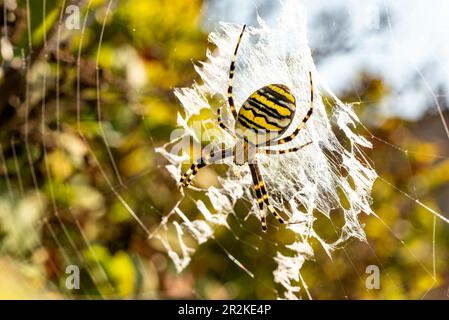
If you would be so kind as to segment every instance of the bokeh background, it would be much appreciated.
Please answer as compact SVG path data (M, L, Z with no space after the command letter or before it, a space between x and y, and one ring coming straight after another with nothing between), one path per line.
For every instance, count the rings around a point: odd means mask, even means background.
M188 86L200 79L194 70L194 61L205 60L208 33L220 21L257 25L257 14L270 23L276 21L280 3L275 0L242 1L232 0L87 0L83 1L29 0L0 0L0 271L0 298L127 298L276 299L278 287L273 281L274 260L262 242L256 251L247 246L255 235L251 232L234 234L217 230L216 239L199 247L190 264L183 272L177 273L161 244L147 235L123 204L129 205L149 230L153 230L181 197L176 185L164 168L164 161L154 150L168 141L181 108L173 93L174 88ZM449 5L443 1L397 1L388 5L381 1L302 1L308 17L309 41L318 72L342 100L351 104L366 127L359 131L373 143L373 149L366 151L379 175L373 190L373 209L379 217L362 215L368 242L352 241L329 257L316 244L314 261L305 262L302 273L313 299L447 299L449 282L449 225L434 214L449 215L449 144L447 91L449 80L449 46L445 40L449 31ZM331 221L317 215L318 233L329 242L337 238L336 230L342 218L336 214ZM79 266L81 273L80 290L70 290L65 286L67 265ZM366 289L366 268L369 264L380 267L380 290ZM230 259L222 247L230 247L256 274L252 279ZM198 184L215 184L217 172L212 167L199 177ZM289 242L288 235L282 232L267 234L271 242ZM71 10L65 11L71 4L80 9L79 22ZM249 223L248 229L259 229L260 225ZM238 214L245 214L246 206L240 206Z

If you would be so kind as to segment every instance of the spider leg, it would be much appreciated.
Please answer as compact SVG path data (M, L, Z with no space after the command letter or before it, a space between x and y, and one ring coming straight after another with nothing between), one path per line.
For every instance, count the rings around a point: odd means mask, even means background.
M219 126L228 133L235 138L236 137L233 131L228 127L226 125L223 121L222 116L222 112L223 106L220 106L217 111L217 121Z
M226 149L222 149L217 152L212 151L209 155L204 155L194 163L191 166L181 177L179 182L180 188L188 186L199 171L203 167L210 165L219 161L231 157L233 154L233 148L228 148Z
M309 109L307 113L301 122L295 130L291 135L284 138L282 138L276 141L278 145L284 144L291 141L297 136L299 132L305 125L311 116L313 112L314 108L313 100L314 94L313 86L312 75L311 71L309 71L310 86L310 90L311 94L310 97L310 105Z
M259 208L260 212L261 210L261 216L260 218L261 220L262 229L265 233L267 230L266 215L263 198L259 185L259 178L256 172L255 168L256 164L249 163L249 165L253 181L253 185L256 195Z
M257 152L259 153L271 155L277 155L290 153L295 152L311 144L313 142L311 141L307 143L300 146L282 150L261 149L258 149Z
M264 181L259 169L257 162L252 162L254 163L249 163L250 170L253 178L254 184L254 188L256 192L257 201L259 205L259 208L263 208L265 205L270 213L280 222L278 223L284 224L285 222L284 220L270 203L267 189ZM264 227L263 221L262 223L262 227L265 232L266 228L266 222L265 225L265 230Z
M235 63L239 46L246 27L246 25L243 26L243 27L236 46L230 67L229 73L229 77L228 92L227 94L229 106L231 111L234 118L235 120L237 117L237 113L233 97L233 81L235 70Z

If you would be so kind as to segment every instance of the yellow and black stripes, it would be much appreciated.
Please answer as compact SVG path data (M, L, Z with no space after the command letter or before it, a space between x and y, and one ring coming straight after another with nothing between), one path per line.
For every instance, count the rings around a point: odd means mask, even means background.
M234 152L233 148L226 149L222 149L217 152L212 152L208 155L203 156L194 163L191 166L181 177L179 183L181 187L187 187L199 171L202 168L208 165L212 164L216 162L233 156Z
M279 132L284 130L288 126L291 121L289 117L282 116L271 110L267 108L263 109L257 104L248 99L239 111L238 120L239 122L240 117L245 118L249 120L255 125L259 127L259 129L267 131L274 131Z
M259 209L261 213L261 217L260 215L262 229L264 232L267 231L266 214L265 210L264 209L264 205L263 196L260 187L259 176L258 178L257 172L255 168L256 164L249 164L250 170L252 176L254 188Z
M260 89L259 94L263 96L269 100L274 102L280 106L285 108L289 110L288 114L291 118L291 116L295 110L296 106L295 98L291 93L288 87L280 84L271 84Z
M295 99L294 97L287 86L280 84L273 84L275 85L270 85L266 88L270 90L265 90L267 94L270 94L279 97L276 99L282 99L282 100L286 98L291 103L295 104Z
M205 159L201 158L197 163L192 164L190 168L181 176L180 183L180 187L187 187L191 182L200 169L206 166L207 165L207 161Z
M280 85L270 85L261 88L252 94L249 99L253 102L257 102L259 107L265 112L266 110L271 111L274 115L279 118L285 118L289 119L293 118L294 112L296 107L295 104L295 100L291 101L290 94L282 95L274 91L271 87L280 87ZM287 88L285 92L289 92Z
M283 130L281 123L263 113L257 111L253 109L249 109L242 107L239 113L238 120L244 127L251 129L255 131L261 130L264 131L279 131Z
M253 93L250 97L251 100L258 102L262 110L268 109L276 114L277 117L286 118L292 118L295 107L293 103L287 102L285 100L278 99L274 96L267 94L266 87L264 87Z
M289 153L295 152L299 150L299 147L293 147L295 148L291 148L283 150L279 150L263 149L258 150L258 153L261 153L271 155L277 155Z
M260 145L275 138L287 129L291 123L293 118L296 106L294 97L286 86L278 84L274 84L263 87L255 92L245 101L238 114L236 128L245 132L245 129L251 129L246 135L250 135L256 133L258 139L251 139L252 141L257 140L256 144ZM270 135L269 133L275 134Z
M227 127L223 121L222 116L222 112L223 106L220 106L217 111L217 120L218 124L220 127L221 128L227 132L232 136L235 137L235 133L229 128Z
M257 200L259 208L262 212L261 217L261 222L263 231L267 231L267 227L265 217L265 213L264 208L266 207L271 214L281 223L284 224L285 222L283 218L281 217L270 203L269 198L268 192L258 166L254 161L253 163L249 163L249 165L252 177Z
M281 114L278 110L273 108L273 109L266 105L265 105L254 98L250 97L245 102L243 106L244 107L246 107L246 109L257 110L264 109L264 113L272 117L280 119L286 118L289 119L291 115L285 115Z
M243 27L236 46L230 67L229 74L229 80L228 91L227 93L229 106L233 116L236 120L237 116L237 113L233 97L233 81L235 70L235 63L239 46L245 30L246 29L246 25L243 26Z
M313 100L314 98L314 93L312 77L311 71L309 71L310 89L311 94L310 97L310 106L308 111L301 122L295 130L291 135L276 141L279 144L284 144L293 140L298 134L300 130L304 127L306 123L310 118L313 112L314 108Z

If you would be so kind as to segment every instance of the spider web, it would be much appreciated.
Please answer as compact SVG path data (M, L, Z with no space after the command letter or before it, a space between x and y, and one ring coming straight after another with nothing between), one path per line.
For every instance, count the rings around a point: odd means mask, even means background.
M344 104L328 90L317 73L307 43L305 18L299 6L294 1L284 3L277 26L271 28L259 17L259 27L250 27L244 35L238 55L234 88L236 105L241 105L245 99L258 88L271 83L282 83L288 86L297 99L298 111L291 127L295 128L304 116L309 104L310 88L307 71L312 70L315 88L315 112L292 145L300 145L312 141L311 145L293 154L275 156L259 155L261 170L269 189L270 199L278 210L289 216L288 228L295 233L294 242L285 245L288 253L281 249L277 250L274 257L277 267L273 273L274 281L285 288L285 298L293 298L301 288L293 284L302 281L300 271L304 261L313 258L313 250L309 239L317 239L329 255L352 237L365 241L365 235L358 218L361 212L373 214L370 205L370 190L377 176L369 164L362 149L371 147L370 143L355 131L360 122L350 106ZM190 234L199 245L214 237L214 226L221 225L231 229L227 221L229 215L234 215L234 207L239 199L244 199L251 204L250 215L256 217L260 214L251 191L251 178L247 166L239 167L228 161L229 170L220 180L221 188L211 187L204 191L211 206L207 207L203 200L194 200L203 217L191 220L177 205L153 236L161 240L179 271L187 266L194 251L183 239L184 234ZM164 147L157 150L171 163L166 167L175 180L179 180L182 162L186 160L186 154L179 151L173 143L186 141L185 136L193 135L194 141L201 142L203 132L195 129L191 120L205 108L210 108L208 98L218 94L226 98L229 64L241 26L229 24L220 24L217 31L211 33L209 39L218 49L213 53L208 51L208 61L195 67L203 82L190 87L175 91L184 108L184 114L178 116L178 123L184 130L184 135L177 137ZM345 223L338 231L339 238L331 243L325 241L314 230L315 215L321 214L329 218L334 210L342 210ZM170 225L175 226L181 251L177 252L169 242L166 233ZM232 146L233 141L224 138L225 146ZM322 100L326 95L328 103L326 107ZM202 123L204 129L209 125L207 121Z
M399 154L407 156L416 153L434 158L440 156L407 149L373 135L358 120L351 107L340 102L326 86L313 65L306 39L305 18L297 4L292 1L284 5L281 23L272 28L259 18L259 27L252 27L246 32L239 51L234 88L236 104L240 105L251 92L265 84L275 82L285 83L292 89L298 101L298 110L293 127L301 120L308 107L309 87L307 72L312 71L315 88L315 113L292 144L299 145L309 141L314 143L294 155L260 156L261 169L268 186L272 202L295 223L287 227L294 235L294 241L284 245L271 240L269 232L287 231L269 216L269 229L268 234L263 234L258 223L259 215L251 190L251 180L247 167L238 167L227 161L228 170L220 177L221 187L198 188L190 192L168 213L160 212L162 223L155 228L146 225L133 210L133 206L122 197L121 191L133 183L129 180L123 179L118 171L109 172L105 165L97 159L94 147L79 129L81 136L88 147L84 152L94 159L112 194L136 220L151 239L159 239L179 271L187 267L199 246L209 241L216 243L228 258L256 282L260 282L279 297L296 298L301 287L309 298L306 281L300 273L305 261L313 258L312 239L317 239L329 255L337 248L342 248L352 266L353 260L344 247L346 240L353 238L366 240L359 216L361 212L373 214L370 208L370 189L377 176L361 150L372 146L368 141L378 141L393 148ZM62 213L55 203L57 187L50 185L50 199L45 199L34 176L34 193L27 193L15 150L21 146L18 141L12 140L13 161L18 174L17 185L5 175L8 193L2 196L2 225L8 227L11 243L21 239L28 242L30 247L42 245L41 232L46 229L61 252L65 264L71 264L73 253L84 264L96 287L113 286L94 249L93 238L71 210ZM199 134L188 121L202 110L210 108L210 96L218 95L225 104L229 63L241 25L220 24L210 38L219 50L208 53L209 60L196 68L204 83L175 91L185 110L179 117L180 132L177 139L157 150L170 162L166 168L177 182L182 164L192 157L182 153L173 153L172 146L183 137L192 136L200 140ZM257 277L255 265L246 265L233 249L237 245L260 252L262 247L272 249L263 256L276 262L273 278L286 290L282 292ZM338 241L327 242L320 238L314 230L314 222L318 215L330 217L335 210L343 210L345 221L344 226L337 229ZM42 134L47 130L45 117L59 114L59 106L50 111L45 99L49 70L45 58L41 65L42 81L36 90L34 79L27 79L27 100L24 108L29 108L30 94L42 90ZM395 188L408 199L447 222L443 215L420 201L416 195L412 195L391 185L387 178L380 177L380 181ZM44 213L44 207L51 208L69 243L63 243ZM79 247L61 215L68 212L76 222L77 230L85 246ZM435 231L436 219L434 219L432 271L422 264L412 251L407 251L421 266L424 271L436 277ZM233 234L235 242L232 246L221 243L216 231L222 228ZM102 36L107 31L106 22L111 14L115 1L108 1L105 7ZM248 216L237 216L233 207L241 201L247 206ZM28 138L23 142L27 153L27 163L33 173L34 167ZM61 40L70 36L62 31L63 13L58 18L60 31L56 39L58 48ZM87 1L88 10L82 24L81 40L92 13L89 9L93 1ZM240 236L242 232L253 234L258 240L249 243ZM234 142L226 135L217 134L220 142L230 145ZM22 219L32 216L24 228L14 223L18 217ZM197 209L193 212L183 209L183 202L192 202ZM46 172L50 183L52 179L48 163L48 155L44 154ZM92 265L84 256L85 249L91 252L96 265ZM216 127L214 118L200 125L209 129ZM32 52L31 27L28 23L28 49ZM96 98L98 114L102 113L102 102L98 93ZM81 107L80 87L77 88L77 110ZM27 56L22 53L26 72L30 72ZM3 168L7 168L5 156L0 151L0 158ZM110 144L103 130L103 144L109 148ZM32 211L25 199L37 204ZM12 245L1 251L9 252L17 249ZM357 128L362 128L366 136L355 133ZM109 151L109 162L115 163L113 155ZM399 243L408 249L408 244L398 238ZM102 47L101 37L98 41L98 52ZM101 85L101 80L96 78L97 90ZM82 39L77 58L81 58ZM78 63L77 74L79 80L81 71ZM256 228L249 228L252 219ZM27 15L31 14L27 0ZM388 224L384 223L386 228L394 232ZM42 12L46 12L46 0ZM78 115L77 124L82 120Z

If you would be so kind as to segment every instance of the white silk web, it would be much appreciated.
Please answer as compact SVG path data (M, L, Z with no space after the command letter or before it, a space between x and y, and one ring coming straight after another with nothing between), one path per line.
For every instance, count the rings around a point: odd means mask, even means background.
M291 243L276 247L276 254L272 256L277 266L273 273L274 281L285 288L283 298L296 298L301 286L308 289L300 273L304 261L313 257L311 239L317 240L329 255L351 238L365 240L365 234L358 218L360 213L373 214L370 205L370 192L377 175L364 156L362 149L371 147L371 143L356 132L359 120L349 105L344 104L329 90L316 71L308 45L305 17L297 1L288 1L283 6L276 26L272 27L258 17L258 27L249 27L243 36L237 58L234 85L234 96L237 107L255 90L270 83L283 83L291 89L297 100L297 110L293 124L286 134L291 133L307 112L310 102L309 69L312 73L314 85L314 112L306 126L290 144L298 146L311 141L312 144L294 153L286 155L258 155L258 160L270 194L270 200L277 210L287 216L290 223L287 227L296 235ZM223 226L233 232L230 217L236 215L234 208L240 198L250 205L249 214L243 222L260 215L252 190L252 181L248 166L238 166L227 160L228 170L218 178L221 186L199 189L201 196L186 196L163 220L161 224L150 236L160 239L179 272L183 270L189 263L197 247L215 236L217 226ZM195 84L188 88L179 89L175 92L183 107L183 113L178 115L178 124L183 131L168 143L157 150L169 163L166 168L177 182L180 178L181 164L191 157L185 152L179 152L179 144L191 136L197 142L201 142L203 135L214 136L209 131L215 127L216 118L203 121L198 129L195 120L202 111L211 108L210 98L219 96L224 104L227 91L229 65L242 26L222 23L208 38L217 49L207 52L207 61L198 65L196 69L202 80L202 84ZM332 212L343 212L345 223L338 231L338 239L333 242L325 242L314 229L317 215L323 215L330 219ZM196 202L197 213L182 209L184 200ZM229 147L236 142L227 135L222 133L219 141ZM247 269L226 249L226 254L252 277L254 272ZM232 116L227 111L226 124L233 128ZM279 228L275 222L271 222L268 231ZM217 110L213 106L211 115Z
M21 106L25 119L23 140L13 139L0 143L0 164L2 171L0 202L0 223L1 227L0 264L8 281L16 273L31 274L29 260L20 255L32 251L36 264L31 279L24 281L29 297L34 298L47 288L57 293L62 288L46 278L47 265L61 279L65 279L64 267L75 263L85 270L100 295L107 297L117 292L97 245L103 241L94 228L83 223L78 208L89 208L95 215L103 212L102 199L114 199L133 217L154 246L160 249L155 239L159 239L179 272L187 267L201 245L212 245L214 254L220 251L250 277L253 289L262 287L283 298L311 297L307 289L306 281L319 290L320 285L303 266L305 261L322 255L315 249L321 245L329 255L351 238L365 239L363 227L359 221L360 212L374 214L370 208L370 191L376 175L362 151L373 141L379 147L372 157L379 173L378 182L381 189L398 194L394 199L379 199L375 204L380 223L393 238L392 249L382 256L386 241L377 242L374 236L366 246L373 256L372 261L381 267L385 279L376 297L424 298L446 279L444 229L437 230L437 218L449 224L445 206L440 207L427 199L439 196L436 189L422 189L422 168L412 166L414 157L433 159L425 168L435 170L431 175L444 177L447 150L434 151L426 149L430 139L423 139L426 147L418 147L411 136L396 141L393 136L378 136L358 121L351 107L340 102L324 83L315 68L306 39L305 18L298 4L291 0L284 5L277 26L271 27L260 19L258 27L249 27L243 38L237 60L234 94L237 106L253 91L267 83L280 82L290 86L298 101L298 112L289 134L307 112L310 94L308 71L312 71L315 89L315 113L292 144L313 143L295 154L276 156L259 156L259 163L274 205L292 224L285 228L268 216L268 233L262 233L247 166L235 166L231 160L226 160L225 172L219 172L220 187L199 188L204 184L200 173L194 185L169 212L158 209L144 198L144 211L126 196L134 184L155 168L132 177L121 176L111 137L116 136L102 116L107 113L109 100L102 99L102 81L99 64L100 53L108 50L102 37L117 31L109 26L121 1L111 0L94 9L95 1L62 1L54 32L44 37L43 52L54 52L56 62L52 62L49 55L42 54L35 64L31 63L31 53L39 50L33 41L33 17L42 9L43 29L53 24L47 17L53 7L44 0L38 7L28 0L22 6L28 42L23 48L11 46L12 27L4 25L1 44L0 80L5 81L9 76L5 71L9 65L22 68L27 80L24 86L26 97ZM171 142L156 150L168 161L166 168L176 182L180 177L182 161L191 160L187 152L176 152L173 147L190 137L200 141L215 137L214 146L220 141L229 146L234 143L229 136L218 130L215 115L218 100L224 104L227 90L228 70L241 25L221 24L209 38L216 48L208 54L208 60L196 67L203 83L175 91L184 109L178 117L179 129ZM95 26L97 11L102 33L95 38L95 109L101 144L107 151L107 160L96 150L98 143L81 129L93 120L81 111L91 108L82 91L83 58L90 55L82 49L89 41L90 28ZM92 160L106 188L97 190L81 180L58 183L53 176L54 149L70 155L77 164L84 156ZM439 112L440 118L430 131L443 142L447 142L447 128L442 101L447 95L438 93L431 84L434 77L420 69L427 65L405 59L404 69L416 70L427 89L418 91L410 84L411 91L430 97L429 110ZM76 96L66 101L58 81L64 74L62 43L75 36L80 38L75 47ZM65 5L77 3L84 9L79 31L64 28ZM320 65L323 76L336 89L336 81L348 84L360 99L354 105L370 102L359 94L353 82L335 72L334 63L327 71ZM35 162L32 133L34 127L42 137L57 134L57 146L42 140L43 163ZM145 70L135 55L119 63L129 82L139 81L132 70ZM393 165L393 160L381 158L385 154L402 159L401 166L409 176L404 182L381 167ZM74 188L82 195L67 208L59 205L58 198L66 187ZM338 233L336 240L324 239L319 222L324 220L332 222L333 231ZM397 32L396 23L387 23L385 29L393 42L410 39ZM363 283L358 264L359 258L352 260L350 250L343 248L347 268L353 268ZM76 107L76 122L64 123L67 116L61 117L67 102ZM151 286L139 291L149 297L164 297L164 293ZM433 50L432 55L422 54L424 58L437 58L436 70L444 70L444 61L434 54L445 51ZM405 261L410 280L398 276L394 266L400 266ZM413 214L417 228L405 237L404 228ZM191 292L182 296L211 298L195 285ZM420 220L420 210L433 219L424 231ZM160 225L150 224L145 218L156 213L163 217ZM154 270L143 277L156 286L159 282ZM41 110L38 128L30 115L33 108ZM259 271L267 267L274 272L271 283ZM358 61L366 61L364 44L359 42ZM5 1L4 11L15 11L16 1ZM39 170L48 182L48 191L41 190ZM355 60L332 49L332 56L348 61ZM47 253L48 248L59 251L60 263ZM387 104L391 107L412 110L408 103ZM337 15L325 16L331 26L338 25ZM407 16L404 29L410 31L415 20ZM334 213L344 217L344 224L333 224ZM386 10L386 20L395 22L398 15ZM198 255L197 259L209 269L214 264ZM336 270L342 270L337 254L332 254ZM401 217L389 215L395 207L401 208ZM435 28L426 19L427 31L432 35ZM403 73L396 74L398 85L403 86ZM182 294L168 280L166 287L174 287L175 297ZM415 4L409 7L416 13L425 11ZM352 297L340 282L343 297ZM195 274L195 280L201 284L204 275ZM357 11L350 14L353 18L365 17ZM414 47L404 46L403 52L408 54ZM233 126L232 118L227 114L227 125ZM332 39L341 45L345 37ZM11 289L20 286L14 279ZM56 129L49 126L54 118ZM33 103L38 95L41 99L37 104ZM351 71L358 72L350 62ZM32 291L34 282L39 290ZM352 34L348 39L360 39ZM47 94L53 89L55 97ZM421 287L408 290L416 284Z

